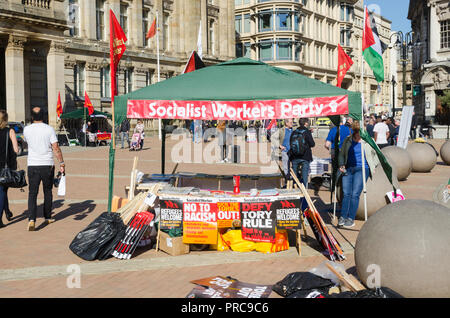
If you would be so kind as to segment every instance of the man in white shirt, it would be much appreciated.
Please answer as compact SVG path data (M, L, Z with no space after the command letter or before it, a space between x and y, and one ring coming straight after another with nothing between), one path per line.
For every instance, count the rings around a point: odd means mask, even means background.
M61 173L65 173L65 166L62 154L54 129L48 125L44 123L44 114L41 108L35 107L31 111L32 124L25 127L23 135L28 145L28 170L29 188L28 205L29 219L28 230L34 232L35 228L37 205L37 197L41 180L43 184L44 196L44 215L46 224L53 223L55 220L51 218L52 202L53 198L52 193L54 175L55 169L54 164L53 153L56 156L60 166Z
M373 130L374 134L374 138L376 143L379 147L381 149L389 145L388 143L389 133L389 128L385 121L378 117L377 120L377 124L375 125Z

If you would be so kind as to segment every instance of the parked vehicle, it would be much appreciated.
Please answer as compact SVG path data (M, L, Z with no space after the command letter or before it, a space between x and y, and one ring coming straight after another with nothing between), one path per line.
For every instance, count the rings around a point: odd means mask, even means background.
M329 118L323 117L322 118L318 118L316 121L316 125L321 126L327 126L331 125L331 120Z
M24 129L24 125L22 123L18 122L9 122L8 124L10 128L14 129L16 134L19 150L19 156L23 155L28 150L28 146L25 140L24 139L23 133Z

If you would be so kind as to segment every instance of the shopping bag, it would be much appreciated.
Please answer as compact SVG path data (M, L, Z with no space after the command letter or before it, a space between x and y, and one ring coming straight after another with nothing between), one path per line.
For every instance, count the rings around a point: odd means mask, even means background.
M63 174L60 179L58 187L57 195L60 196L65 196L66 192L66 179L65 174Z

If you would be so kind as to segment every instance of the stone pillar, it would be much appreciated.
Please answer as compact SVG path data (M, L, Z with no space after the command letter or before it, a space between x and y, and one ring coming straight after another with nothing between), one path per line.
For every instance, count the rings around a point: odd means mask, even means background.
M25 121L25 97L24 64L24 44L27 38L10 35L8 41L8 45L5 51L5 62L6 84L6 101L7 105L6 107L9 117L9 121Z
M64 52L65 46L64 42L56 42L52 41L50 45L50 49L47 56L47 69L48 111L48 115L49 125L53 127L57 127L57 117L56 108L57 104L58 92L60 93L62 106L64 110L65 100L65 69Z
M133 1L130 12L130 35L129 43L132 45L142 47L143 45L143 22L142 24L143 10L142 1ZM151 24L149 21L149 27Z
M101 64L94 62L87 62L85 70L85 88L88 95L93 105L94 109L100 110L101 106L101 89L100 72Z
M80 29L81 37L96 40L96 1L90 0L81 0L80 3L80 11L81 17Z

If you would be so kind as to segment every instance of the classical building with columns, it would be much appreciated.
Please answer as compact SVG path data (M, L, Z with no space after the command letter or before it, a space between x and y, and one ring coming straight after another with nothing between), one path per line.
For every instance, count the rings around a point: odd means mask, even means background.
M450 4L448 0L410 0L408 18L410 20L415 40L419 40L423 44L418 48L413 50L412 63L412 76L414 84L421 88L413 99L416 113L423 119L435 121L439 121L439 112L440 104L439 97L445 91L450 89Z
M342 87L354 91L361 91L362 86L366 105L369 111L376 112L389 110L393 98L390 89L391 85L390 58L389 52L385 52L384 56L385 72L385 80L378 85L367 63L365 63L364 83L361 87L361 67L362 33L364 20L362 2L357 0L286 0L282 1L262 0L235 0L236 56L245 56L294 71L327 83L336 84L338 56L338 42L355 62L343 82ZM391 22L375 11L377 26L382 41L388 44L391 31ZM373 10L373 6L368 9Z
M182 73L188 58L193 50L197 49L197 41L200 27L204 62L208 65L235 58L234 0L1 0L0 5L0 108L7 109L11 121L25 121L29 119L31 106L41 106L47 111L49 123L55 126L57 97L60 91L64 113L84 106L84 90L88 94L96 110L111 111L109 52L109 10L112 9L128 38L127 49L119 65L118 76L119 95L156 83L158 79L156 37L146 41L145 36L157 14L159 18L160 60L160 78L163 80Z

